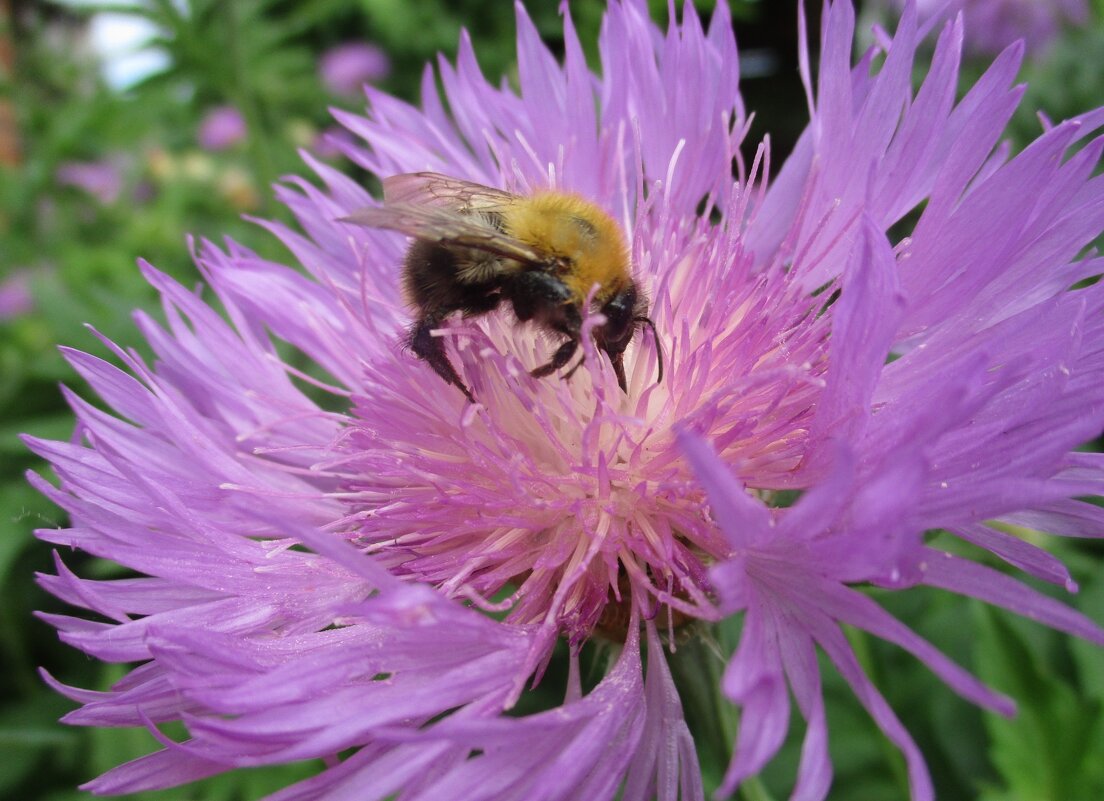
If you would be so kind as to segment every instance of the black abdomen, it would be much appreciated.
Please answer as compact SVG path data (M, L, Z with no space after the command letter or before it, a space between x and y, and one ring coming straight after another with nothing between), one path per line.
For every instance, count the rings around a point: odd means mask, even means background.
M492 257L488 253L422 240L414 240L408 252L404 263L403 286L408 300L420 310L423 316L432 316L439 319L455 311L460 311L466 315L481 314L492 310L498 305L501 276L496 276L488 281L460 281L460 273L476 261L484 261Z

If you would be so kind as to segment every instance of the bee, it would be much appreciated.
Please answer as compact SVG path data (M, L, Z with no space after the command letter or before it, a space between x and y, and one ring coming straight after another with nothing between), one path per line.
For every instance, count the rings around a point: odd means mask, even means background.
M410 349L448 383L457 386L472 403L475 399L447 357L443 339L432 334L452 314L474 317L487 314L507 302L518 320L564 338L547 363L530 370L532 377L545 377L567 366L579 347L584 308L592 288L598 286L591 304L606 320L592 330L596 346L610 358L620 389L627 391L623 354L639 327L650 327L657 350L657 382L662 381L663 365L656 326L648 316L648 301L631 277L626 242L615 221L597 205L575 194L546 190L524 196L431 172L394 175L383 182L384 205L362 209L342 220L364 226L398 231L414 237L403 262L403 289L417 316L405 340ZM562 376L568 379L585 360L585 355Z

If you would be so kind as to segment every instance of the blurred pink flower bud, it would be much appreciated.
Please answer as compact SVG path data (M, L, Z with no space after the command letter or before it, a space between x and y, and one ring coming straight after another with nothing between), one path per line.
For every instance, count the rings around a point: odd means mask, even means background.
M55 179L59 185L76 187L90 194L103 204L107 205L116 202L122 190L123 182L122 172L118 164L108 160L86 162L72 161L60 163L55 173Z
M29 314L33 309L34 303L29 283L29 272L25 270L17 270L0 280L0 322L6 321Z
M247 128L244 118L239 110L233 106L225 105L212 108L205 115L200 125L197 137L199 145L205 150L214 151L224 150L243 140L247 134Z
M319 68L321 80L330 91L339 95L353 95L360 91L363 84L380 80L390 73L390 61L381 49L371 44L355 42L351 42L330 48L321 58Z

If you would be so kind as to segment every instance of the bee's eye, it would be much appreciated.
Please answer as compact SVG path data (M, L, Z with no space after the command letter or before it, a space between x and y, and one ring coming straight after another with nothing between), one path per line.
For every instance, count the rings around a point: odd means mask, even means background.
M634 328L634 312L637 301L637 292L635 286L631 286L616 295L601 307L601 312L606 318L606 323L598 333L607 348L614 350L623 350L631 339Z

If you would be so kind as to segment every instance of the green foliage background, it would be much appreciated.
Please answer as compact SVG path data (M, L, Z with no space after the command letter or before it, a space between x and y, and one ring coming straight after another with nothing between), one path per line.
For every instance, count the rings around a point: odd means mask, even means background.
M58 343L107 355L85 323L115 341L142 349L129 315L135 307L156 311L156 300L134 265L139 255L188 284L199 282L185 236L235 239L271 257L292 261L272 238L241 215L287 218L268 187L282 175L306 172L296 152L330 124L327 106L357 109L357 100L328 95L316 72L319 54L350 39L378 44L389 55L393 68L380 87L416 102L422 65L439 51L453 55L461 26L469 28L486 75L510 77L515 69L511 5L468 0L232 0L152 0L141 6L0 1L0 36L11 56L0 67L0 100L11 114L19 148L0 170L0 281L27 282L32 307L0 320L0 631L0 797L57 801L87 797L75 785L155 747L145 731L76 729L56 722L72 705L45 687L36 670L41 666L65 683L103 689L124 674L122 667L101 665L64 646L33 611L70 612L36 587L33 573L53 570L50 549L33 539L33 529L65 525L61 515L25 484L24 470L44 470L20 445L19 432L65 440L73 427L57 384L89 394L56 353ZM1021 701L1021 715L1012 721L981 713L953 695L915 662L884 643L852 635L863 662L928 755L941 800L1086 801L1104 797L1104 652L1016 618L931 591L878 595L890 610L988 681ZM789 148L806 120L797 72L794 3L741 0L732 2L740 45L761 67L743 86L748 107L759 115L751 140L770 130L777 150ZM1104 103L1104 0L1095 0L1093 23L1067 33L1048 53L1026 64L1023 77L1032 87L1010 133L1018 147L1037 134L1036 107L1059 119ZM836 778L832 798L881 801L908 797L902 761L830 670L826 681ZM90 15L111 11L145 16L157 24L169 67L121 93L104 84L96 58L79 46ZM690 643L673 660L710 786L720 781L738 719L714 690L722 665L710 647ZM180 789L135 796L166 801L253 800L317 769L309 764L263 771L240 771ZM1097 543L1045 541L1070 566L1083 591L1069 602L1104 622L1103 554ZM197 147L196 132L203 113L221 103L241 109L250 130L244 143L213 154ZM118 170L123 186L117 198L106 202L57 180L59 167L69 162L106 160ZM748 801L787 797L801 742L792 736L781 757L741 793ZM604 3L588 0L571 4L583 40L593 48ZM529 2L530 14L553 47L561 41L557 2ZM64 557L82 575L117 576L119 568L75 553ZM722 649L730 648L737 632L726 627L712 635ZM666 18L666 2L652 2L657 19Z

